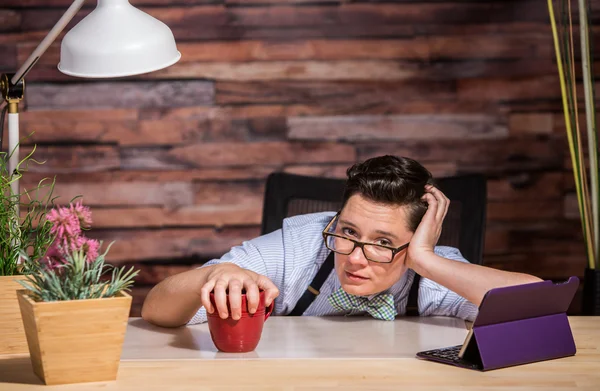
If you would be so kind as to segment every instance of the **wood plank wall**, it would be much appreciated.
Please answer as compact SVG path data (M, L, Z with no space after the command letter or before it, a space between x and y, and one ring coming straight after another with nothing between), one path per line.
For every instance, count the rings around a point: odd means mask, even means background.
M134 4L171 26L183 56L178 64L162 71L127 79L93 81L71 78L56 71L60 44L56 43L29 74L21 125L23 134L35 132L24 144L37 146L36 158L47 162L27 173L23 184L30 185L48 174L57 176L56 192L64 202L79 194L93 209L95 225L91 235L106 240L117 240L108 258L115 264L131 263L141 268L132 315L137 316L144 296L151 286L167 276L196 266L259 233L265 177L273 170L340 178L351 163L385 153L409 156L421 161L437 176L480 171L489 177L489 200L484 263L490 266L556 279L583 275L585 262L569 158L561 112L560 95L545 0L481 1L193 0L131 0ZM0 71L15 71L72 0L3 0L0 10ZM76 19L90 12L96 2L89 1ZM580 304L577 299L571 311L577 313Z

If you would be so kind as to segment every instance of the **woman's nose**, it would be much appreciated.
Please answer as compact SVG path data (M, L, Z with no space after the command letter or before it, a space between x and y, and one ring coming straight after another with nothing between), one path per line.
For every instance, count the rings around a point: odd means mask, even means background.
M357 246L353 251L353 252L348 255L348 258L351 263L358 264L364 264L368 263L368 261L365 257L363 252L361 248Z

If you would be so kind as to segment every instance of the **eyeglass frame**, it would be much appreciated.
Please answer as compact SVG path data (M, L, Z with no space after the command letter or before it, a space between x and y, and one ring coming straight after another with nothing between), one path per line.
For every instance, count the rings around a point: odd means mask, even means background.
M378 263L392 263L395 257L399 252L403 250L409 246L410 242L407 243L399 247L393 247L365 242L358 241L338 234L332 233L327 231L331 226L334 220L338 218L341 212L338 212L330 221L322 232L323 239L326 247L333 252L338 253L344 255L349 255L355 251L356 247L360 247L364 256L368 261ZM392 256L390 261L386 262L376 261L369 259L365 252L364 247L366 245L375 246L390 250L392 251ZM344 254L330 248L327 243L327 237L331 236L336 237L348 240L354 244L354 246L348 254Z

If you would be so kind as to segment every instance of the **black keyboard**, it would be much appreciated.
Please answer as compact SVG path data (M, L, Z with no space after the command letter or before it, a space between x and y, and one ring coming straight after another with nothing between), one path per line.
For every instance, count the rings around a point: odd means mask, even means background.
M462 345L458 345L450 347L438 349L423 352L423 354L433 357L445 359L451 361L455 361L460 360L458 356Z
M461 349L462 345L458 345L450 347L437 349L426 351L421 352L417 354L419 357L432 359L437 360L448 363L455 364L459 366L468 368L473 369L482 369L480 364L467 361L458 357L458 355Z

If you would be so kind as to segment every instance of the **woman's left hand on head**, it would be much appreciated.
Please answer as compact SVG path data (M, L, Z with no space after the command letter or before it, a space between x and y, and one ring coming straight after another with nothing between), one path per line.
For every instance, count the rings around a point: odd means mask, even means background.
M428 208L412 238L408 249L406 262L408 267L414 269L414 264L428 255L433 253L442 231L442 225L450 204L450 200L438 189L431 185L425 186L425 193L422 198L428 204Z

